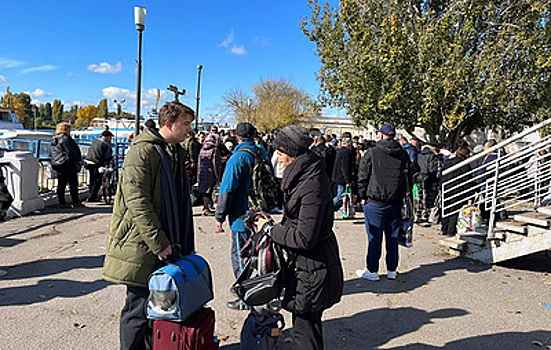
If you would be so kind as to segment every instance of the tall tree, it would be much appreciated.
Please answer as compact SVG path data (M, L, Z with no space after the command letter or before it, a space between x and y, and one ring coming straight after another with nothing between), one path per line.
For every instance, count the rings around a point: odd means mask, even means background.
M291 82L284 79L267 79L261 81L252 87L253 97L248 96L243 90L236 88L230 91L224 95L224 102L226 107L234 116L238 122L252 122L260 131L268 131L288 125L295 124L309 125L312 119L321 116L321 108L309 95L302 90L294 86Z
M450 143L476 128L501 126L514 131L521 123L529 123L550 115L551 31L547 24L550 16L549 0L519 0L514 2L497 0L405 0L341 0L339 7L323 5L317 0L309 0L312 16L302 22L302 31L315 43L322 66L318 75L323 93L322 101L328 105L346 108L357 124L389 122L410 130L417 126L423 127L433 139Z
M42 116L43 120L46 121L51 121L52 119L53 110L52 109L52 105L50 102L46 102L44 108L44 113Z
M62 118L63 121L71 123L74 123L77 117L77 113L79 109L79 106L77 105L72 105L69 110L64 112Z
M108 106L107 99L101 99L98 105L98 113L97 117L107 119L108 117Z
M31 103L31 98L28 94L22 93L17 94L13 95L14 100L13 107L17 109L16 113L19 121L23 124L24 128L30 129L33 128L33 119L34 115Z
M11 93L10 88L11 87L7 86L5 95L0 98L0 102L1 102L3 107L8 107L13 108L15 103L14 95Z
M58 124L62 121L63 111L64 107L61 101L57 99L56 98L53 102L52 113L52 120L54 124Z

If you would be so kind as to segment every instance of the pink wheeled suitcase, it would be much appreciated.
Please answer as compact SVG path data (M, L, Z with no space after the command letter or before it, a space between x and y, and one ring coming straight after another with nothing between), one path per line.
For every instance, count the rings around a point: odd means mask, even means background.
M153 326L153 350L216 350L219 346L218 342L214 340L214 330L215 318L214 311L207 307L202 309L186 320L182 322L178 322L155 320Z

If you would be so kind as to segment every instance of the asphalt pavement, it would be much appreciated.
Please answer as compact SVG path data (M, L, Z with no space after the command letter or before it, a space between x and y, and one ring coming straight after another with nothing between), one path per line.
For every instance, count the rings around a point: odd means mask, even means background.
M345 287L342 301L324 313L324 333L326 349L487 349L506 350L551 348L551 257L541 253L496 265L488 265L447 255L438 246L438 226L428 227L415 226L413 248L400 248L399 276L396 281L386 280L383 257L381 264L381 280L376 282L359 279L353 272L365 265L366 235L361 214L354 220L342 220L337 213L334 228L338 238L345 275ZM100 280L112 207L100 204L89 204L87 208L69 209L46 209L34 215L10 220L0 224L0 269L8 272L0 281L0 349L20 350L41 349L118 349L118 318L124 301L125 287ZM216 333L221 340L221 349L238 349L239 333L248 312L229 310L224 304L232 298L229 288L233 280L229 258L230 236L228 226L225 233L215 232L213 217L201 217L199 208L195 209L196 245L199 253L210 262L214 278L215 298L210 304L216 312ZM288 329L292 326L289 313L283 311Z

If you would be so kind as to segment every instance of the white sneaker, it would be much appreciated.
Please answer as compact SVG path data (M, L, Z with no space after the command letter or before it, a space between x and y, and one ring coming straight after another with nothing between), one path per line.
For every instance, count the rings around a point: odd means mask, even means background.
M369 270L365 269L360 269L355 272L358 277L372 281L378 281L379 279L379 275L375 272L370 272Z
M397 277L397 271L388 271L387 274L387 278L390 280L395 280Z

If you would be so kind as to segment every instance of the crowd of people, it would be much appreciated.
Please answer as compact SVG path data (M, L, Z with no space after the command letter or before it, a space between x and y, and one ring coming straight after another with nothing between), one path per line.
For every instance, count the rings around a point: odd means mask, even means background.
M398 261L398 236L402 227L401 204L408 191L414 192L414 220L418 222L428 221L432 210L439 207L438 193L442 181L451 180L471 170L470 166L462 167L445 176L441 175L443 170L454 166L472 154L466 142L460 140L453 149L397 134L395 127L387 124L378 129L376 140L368 140L347 132L339 136L324 134L319 130L292 125L270 133L259 133L251 123L241 123L226 132L213 125L208 132L193 133L191 125L196 115L192 109L176 101L165 104L159 112L158 125L151 124L132 140L121 171L115 200L102 278L126 286L126 297L120 323L120 349L150 349L152 331L145 315L145 304L149 294L146 278L167 259L175 259L195 251L192 207L193 197L202 208L202 215L212 217L217 231L222 232L227 221L231 235L230 262L235 278L239 276L244 266L240 251L251 234L245 223L250 207L249 199L255 162L268 162L276 184L277 206L272 213L282 213L282 220L271 228L272 240L292 252L294 259L285 287L282 306L292 313L294 341L300 349L323 349L322 315L324 311L340 301L343 290L344 279L338 245L333 227L335 213L342 209L344 192L349 188L357 199L355 205L364 212L366 233L368 240L365 265L355 272L358 277L372 281L380 280L379 262L385 240L386 279L397 279ZM71 125L61 124L52 146L52 162L60 173L59 202L65 206L65 183L70 184L73 205L82 205L75 190L76 174L80 166L80 151L69 135ZM90 201L98 200L98 169L112 159L110 130L104 130L102 137L94 141L88 153L90 177ZM454 235L458 215L442 218L442 234ZM227 301L230 309L245 310L250 308L241 299ZM497 143L490 139L483 147L488 149ZM481 162L491 162L494 156L491 152ZM173 244L168 237L179 237L177 245ZM254 224L260 229L267 222L259 221Z

